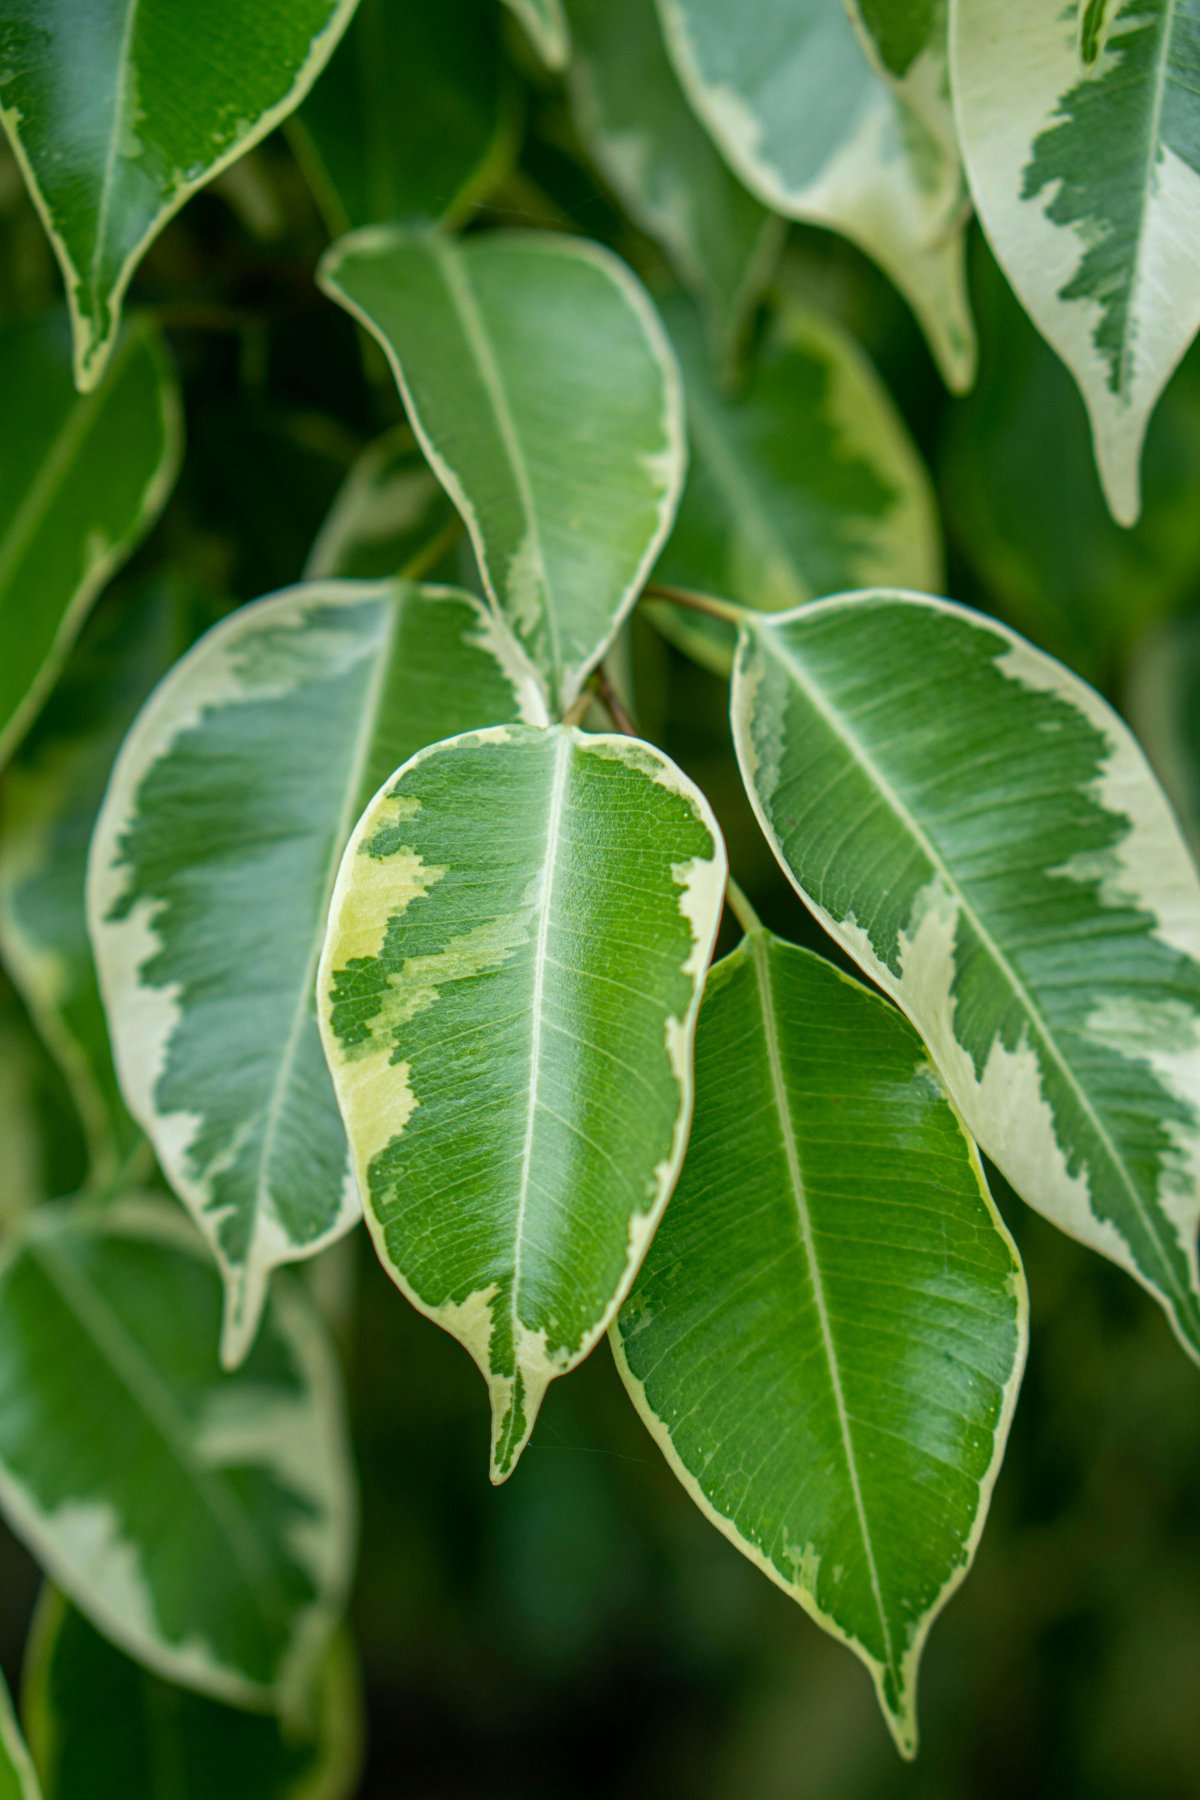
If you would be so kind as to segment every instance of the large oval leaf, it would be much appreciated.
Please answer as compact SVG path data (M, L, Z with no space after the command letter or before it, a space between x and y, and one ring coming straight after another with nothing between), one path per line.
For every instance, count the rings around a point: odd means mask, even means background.
M951 26L953 81L965 162L982 223L1023 304L1079 382L1090 415L1102 483L1115 518L1128 525L1138 517L1141 450L1150 413L1169 376L1200 326L1200 9L1195 0L1145 0L1142 4L1057 6L1038 0L954 0Z
M41 1793L28 1749L20 1733L5 1684L0 1675L0 1800L41 1800Z
M684 472L682 406L674 360L645 293L618 259L597 246L553 235L489 234L458 244L438 235L382 230L357 233L334 247L322 265L322 285L375 335L388 355L426 454L469 529L488 592L542 676L553 712L569 707L631 608L673 519Z
M320 80L294 119L292 129L312 177L315 194L334 232L370 224L440 220L469 211L504 174L516 135L499 40L496 0L428 0L399 7L390 0L360 0L352 23Z
M508 1476L528 1438L548 1382L578 1364L605 1330L628 1288L676 1179L690 1118L692 1029L720 913L726 864L720 834L704 798L661 753L633 739L585 735L573 729L515 727L461 737L417 754L372 800L348 845L335 892L320 977L322 1031L372 1234L385 1267L413 1304L464 1343L487 1379L492 1411L492 1480Z
M846 11L845 0L763 0L752 9L729 5L726 0L659 0L669 48L690 99L732 167L765 204L786 215L829 227L859 244L883 268L912 305L950 386L968 387L974 364L974 340L964 284L962 229L947 217L948 192L944 154L920 117L870 63Z
M0 19L0 112L63 272L74 329L76 381L82 390L97 384L116 338L124 292L147 246L192 193L267 133L297 104L318 74L354 10L356 0L262 0L250 9L243 0L216 0L181 11L175 0L56 0L9 0Z
M239 611L211 632L156 691L124 744L96 831L91 862L88 915L125 1099L154 1144L162 1166L213 1246L228 1287L223 1360L235 1365L252 1339L271 1267L312 1254L354 1222L359 1209L314 1018L314 983L328 900L341 851L364 801L398 760L449 731L519 716L537 693L480 603L466 594L399 583L304 586Z
M1006 1439L1025 1352L1027 1300L1018 1254L990 1200L975 1149L941 1089L920 1039L896 1011L821 959L756 929L709 977L697 1035L695 1121L676 1195L612 1335L619 1365L641 1414L691 1496L739 1549L865 1662L900 1750L914 1752L917 1665L930 1626L972 1562Z
M718 388L693 318L679 307L667 315L684 376L691 455L688 478L674 528L655 570L656 580L713 594L765 611L782 611L823 594L885 582L934 591L941 583L942 557L935 502L920 456L882 383L853 340L828 320L789 307L774 320L741 390L731 395ZM725 622L680 609L659 608L655 616L673 639L702 661L727 673L736 635Z
M66 335L58 319L9 328L0 335L0 389L4 396L0 462L0 763L6 758L37 712L93 600L156 519L175 478L182 445L177 390L158 335L141 326L129 332L101 391L81 400L72 387Z
M221 1377L215 1356L220 1284L181 1214L149 1204L100 1225L61 1205L40 1208L0 1264L0 1505L10 1525L54 1580L108 1636L165 1677L236 1704L262 1707L300 1697L344 1599L352 1544L354 1503L334 1360L318 1317L297 1288L280 1287L245 1370Z
M305 1728L287 1727L274 1715L235 1710L208 1697L167 1684L127 1657L56 1591L46 1589L35 1616L22 1686L22 1708L46 1800L251 1800L347 1800L355 1792L360 1755L361 1711L352 1651L345 1640L336 1638L321 1673L314 1707Z
M999 625L944 602L888 592L843 597L771 619L746 616L734 675L733 726L742 773L765 832L803 899L835 938L906 1011L924 1039L970 1129L1024 1199L1065 1230L1127 1269L1160 1300L1187 1352L1200 1361L1200 879L1137 743L1101 698L1068 671Z
M679 276L704 308L717 354L726 361L736 349L748 311L758 300L782 241L784 225L739 183L688 106L665 50L654 0L569 0L573 50L569 73L573 107L588 149L634 219L663 246Z

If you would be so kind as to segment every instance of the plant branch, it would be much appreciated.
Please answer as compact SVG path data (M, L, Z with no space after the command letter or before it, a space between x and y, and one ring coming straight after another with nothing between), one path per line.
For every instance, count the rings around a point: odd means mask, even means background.
M643 589L642 597L661 601L736 625L745 617L746 609L733 603L693 590L651 581Z

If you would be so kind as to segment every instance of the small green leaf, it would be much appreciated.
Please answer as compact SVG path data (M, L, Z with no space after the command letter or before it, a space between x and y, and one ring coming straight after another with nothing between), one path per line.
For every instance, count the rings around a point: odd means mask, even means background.
M181 452L180 410L174 380L158 335L141 325L129 330L102 389L82 400L72 388L68 349L59 319L6 328L0 335L0 389L4 396L0 465L0 764L9 755L40 707L93 600L154 522L173 484Z
M382 579L402 574L457 517L406 426L399 426L368 445L351 467L313 543L305 570L306 579Z
M0 1264L0 1504L9 1524L55 1581L104 1633L162 1676L240 1706L293 1702L304 1692L344 1599L352 1547L354 1504L335 1364L318 1317L298 1287L279 1287L247 1366L237 1376L219 1374L215 1351L220 1308L220 1282L181 1214L147 1202L95 1222L60 1204L40 1208Z
M123 1654L52 1588L45 1589L35 1617L23 1684L23 1709L46 1800L204 1800L348 1800L356 1791L361 1752L361 1705L352 1649L344 1637L335 1639L320 1676L311 1720L306 1728L285 1730L276 1716L237 1710L159 1679Z
M360 0L353 21L320 80L293 119L292 130L313 179L314 192L334 232L370 224L440 220L465 215L503 176L515 143L515 121L502 60L495 0L425 0L399 7L391 0Z
M692 104L736 173L766 205L785 215L840 232L874 258L912 305L949 385L957 391L969 387L974 365L974 339L964 282L962 222L948 218L948 186L945 152L916 111L871 65L842 0L763 0L752 9L730 5L727 0L658 0L668 47Z
M1185 1350L1200 1362L1200 878L1135 739L1095 691L1002 626L947 603L892 591L841 597L775 618L746 616L734 674L733 727L742 774L767 837L804 901L835 939L911 1017L974 1136L1025 1200L1063 1229L1126 1269L1161 1302Z
M87 1134L92 1182L101 1185L112 1179L140 1138L119 1091L88 933L85 903L86 867L91 836L119 745L139 705L170 664L175 651L176 614L172 595L159 583L139 591L113 593L87 624L40 719L7 773L0 813L0 953L69 1084Z
M1101 480L1114 518L1127 526L1139 517L1141 452L1149 417L1166 382L1200 326L1200 16L1195 0L1150 0L1122 6L1106 18L1080 21L1078 6L1047 5L1044 0L955 0L952 12L952 69L963 152L979 216L999 260L1027 311L1078 381L1089 411Z
M566 66L570 50L567 20L563 8L563 0L505 0L512 12L522 25L547 67L553 70L560 70Z
M684 375L691 454L688 479L674 529L654 573L659 581L723 596L763 611L782 611L823 594L885 581L935 592L941 583L942 559L936 509L926 471L901 419L873 368L847 334L819 316L789 308L776 318L740 392L730 395L717 388L692 315L677 306L666 315ZM735 641L731 626L674 608L659 608L654 615L668 635L700 660L727 674Z
M270 1270L313 1254L356 1222L359 1208L314 1017L314 984L328 901L341 852L363 804L396 762L432 740L483 720L510 719L539 704L532 679L480 603L466 594L402 583L303 586L238 611L210 633L153 694L121 751L93 844L88 915L125 1100L153 1143L164 1170L211 1243L228 1287L222 1358L235 1366L252 1341Z
M550 234L490 233L459 244L436 234L371 229L336 244L322 263L321 285L375 335L389 357L422 447L469 529L488 593L542 676L553 713L568 709L632 607L673 520L684 471L682 405L674 359L646 295L622 263L599 246Z
M505 1479L525 1446L548 1383L580 1363L607 1327L633 1278L671 1191L684 1151L690 1109L692 1032L707 962L721 914L725 851L706 800L662 754L637 740L521 726L469 734L418 753L373 799L350 841L337 882L319 980L323 1039L351 1145L369 1227L384 1267L416 1307L464 1343L487 1379L492 1408L492 1480Z
M20 1732L2 1675L0 1678L0 1800L42 1800L42 1795L28 1750Z
M612 1334L619 1367L645 1422L690 1495L737 1547L867 1665L899 1750L914 1754L917 1666L931 1623L971 1566L1003 1452L1026 1350L1027 1298L1018 1254L990 1199L976 1153L910 1026L879 998L817 957L757 929L709 977L697 1035L695 1121L677 1192Z
M688 106L666 53L654 0L569 0L573 50L569 75L574 111L591 154L633 218L663 246L681 280L704 308L717 357L727 362L738 346L747 315L768 279L783 238L784 225L737 181Z
M72 317L76 382L85 391L98 383L116 340L125 290L147 247L192 193L275 127L308 91L353 13L356 0L264 0L248 9L244 0L216 0L181 10L175 0L59 0L9 0L0 19L0 113L59 261Z

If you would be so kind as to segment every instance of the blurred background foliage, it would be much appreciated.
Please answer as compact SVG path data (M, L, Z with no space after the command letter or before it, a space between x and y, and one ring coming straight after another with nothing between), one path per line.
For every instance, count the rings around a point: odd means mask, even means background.
M359 1232L310 1273L344 1347L363 1496L360 1572L354 1607L368 1720L367 1800L586 1797L673 1800L1012 1800L1196 1800L1200 1782L1200 1389L1158 1311L1127 1279L1026 1212L997 1178L996 1192L1026 1258L1033 1303L1033 1350L1008 1454L975 1570L932 1636L922 1681L922 1753L913 1768L898 1763L863 1672L701 1519L633 1415L604 1345L569 1383L556 1384L515 1481L496 1491L485 1480L485 1389L461 1351L401 1302ZM1200 356L1188 356L1151 424L1142 523L1128 532L1110 522L1096 482L1082 404L1069 377L1021 314L976 230L970 278L981 338L981 377L966 399L948 397L906 307L865 258L828 234L792 227L766 306L785 293L834 318L868 351L928 463L941 504L949 595L1007 620L1135 712L1151 748L1167 708L1196 734L1200 699ZM190 204L148 254L133 297L169 327L187 401L187 465L164 518L98 609L117 612L151 579L183 583L184 642L233 606L298 579L334 496L362 447L403 418L376 354L312 284L333 203L313 200L312 136L277 134ZM487 192L458 195L459 215L483 224L548 225L609 241L662 297L673 285L661 252L631 225L580 148L559 86L539 73L510 26L504 63L474 68L470 80L501 92L502 131L489 143ZM639 722L708 792L728 837L732 866L769 923L798 942L819 941L752 824L728 745L725 682L690 663L639 618L628 645ZM7 984L0 986L0 1125L7 1192L71 1193L84 1176L83 1135L58 1075ZM57 275L8 151L0 152L0 319L11 320L58 304ZM15 1683L38 1584L33 1563L0 1528L0 1662Z

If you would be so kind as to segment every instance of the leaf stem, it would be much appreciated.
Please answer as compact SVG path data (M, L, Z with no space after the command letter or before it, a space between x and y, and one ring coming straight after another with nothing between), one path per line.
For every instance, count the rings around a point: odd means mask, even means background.
M638 729L630 714L626 709L605 667L602 663L593 673L592 680L597 696L608 713L613 724L618 732L631 737L639 737Z
M400 579L413 581L421 579L457 541L462 531L461 521L456 516L445 523L397 572Z
M762 922L742 888L730 874L727 878L726 898L730 908L747 935L762 930Z
M698 591L650 581L643 589L643 597L663 601L737 626L746 615L746 608Z

